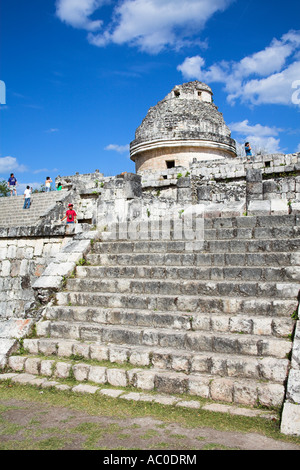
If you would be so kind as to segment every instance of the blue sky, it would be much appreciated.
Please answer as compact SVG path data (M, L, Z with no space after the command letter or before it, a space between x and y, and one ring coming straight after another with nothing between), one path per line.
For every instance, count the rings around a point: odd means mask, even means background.
M48 176L52 177L91 172L98 169L106 175L114 175L124 171L136 171L129 157L129 143L134 139L135 131L150 108L167 95L175 85L197 79L210 85L214 93L214 100L238 143L243 143L248 138L256 148L272 152L292 153L300 150L300 4L298 0L203 0L2 0L0 10L0 39L1 57L0 80L6 85L5 104L2 96L0 107L0 179L7 179L10 173L14 172L20 184L19 194L27 183L37 188Z

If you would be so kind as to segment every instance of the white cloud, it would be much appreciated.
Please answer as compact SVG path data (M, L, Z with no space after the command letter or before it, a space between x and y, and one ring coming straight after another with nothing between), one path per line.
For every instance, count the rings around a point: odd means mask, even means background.
M16 157L7 156L5 157L0 158L0 174L4 174L5 173L9 174L13 172L23 172L27 171L27 170L26 166L18 163Z
M263 126L260 124L250 125L248 120L243 121L229 124L229 128L237 135L238 149L240 154L243 150L243 144L239 143L242 138L244 142L249 141L254 152L262 151L266 153L280 153L280 138L276 138L281 131L282 130L275 127Z
M90 20L90 16L105 3L108 1L102 0L56 0L56 14L59 19L75 28L84 29L89 31L93 31L101 29L102 21L100 20Z
M253 125L249 125L249 121L247 120L243 120L245 121L228 124L230 125L229 126L232 131L236 131L238 134L247 135L251 134L260 137L273 136L277 136L281 129L279 129L275 127L263 126L260 124Z
M35 170L34 169L33 174L46 173L48 174L57 173L59 170L56 168L50 170L46 168L42 168L40 169Z
M129 151L129 145L124 145L110 144L105 147L105 150L110 151L115 151L119 153L124 153Z
M59 131L59 129L57 128L51 128L47 130L44 132L50 133L54 133Z
M296 152L300 152L300 142L297 147Z
M195 35L199 39L199 33L204 27L207 22L216 12L224 11L234 0L120 0L113 8L110 24L104 26L101 20L93 21L88 18L105 3L109 3L109 0L58 0L56 14L63 21L77 28L89 30L88 39L91 44L101 47L111 43L120 45L125 44L137 47L141 50L150 53L157 53L168 46L178 48L190 41L195 42Z
M201 56L187 57L182 64L176 68L188 79L198 79L207 83L215 82L224 83L228 101L233 105L238 98L241 102L257 105L262 104L277 104L292 105L297 103L293 99L293 94L296 91L291 87L300 78L300 31L295 31L291 30L279 40L273 39L270 45L263 50L244 58L239 62L222 61L205 68L205 61Z

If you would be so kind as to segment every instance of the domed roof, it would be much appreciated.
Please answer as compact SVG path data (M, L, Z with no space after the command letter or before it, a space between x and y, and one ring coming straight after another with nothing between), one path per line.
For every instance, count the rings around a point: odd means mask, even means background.
M231 133L218 109L212 102L212 91L210 87L204 83L198 81L194 81L181 85L175 86L171 92L161 101L155 106L150 108L145 118L137 129L135 135L135 139L130 145L134 146L145 142L161 140L169 140L200 139L226 142L232 145Z

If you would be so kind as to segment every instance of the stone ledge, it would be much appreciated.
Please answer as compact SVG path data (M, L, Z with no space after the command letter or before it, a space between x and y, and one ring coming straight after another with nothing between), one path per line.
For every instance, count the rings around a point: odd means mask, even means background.
M130 392L121 389L103 388L87 383L73 386L66 385L55 380L50 380L28 373L4 373L0 375L0 382L9 380L15 383L27 384L43 388L48 388L52 387L58 389L77 393L94 394L99 393L109 398L119 398L127 400L146 402L150 402L167 406L173 406L191 409L203 410L222 413L251 417L258 417L266 419L277 419L277 416L271 412L235 406L234 405L210 404L201 405L200 401L196 400L190 400L184 399L179 396L175 396L166 394L146 394L142 392Z
M50 238L59 237L72 236L76 235L76 237L83 233L90 231L90 224L68 224L64 225L60 224L45 224L47 225L30 226L26 226L0 227L0 238L24 238L28 237L33 238L41 238L46 237Z
M283 409L281 425L281 432L284 434L296 436L300 436L300 404L285 403Z

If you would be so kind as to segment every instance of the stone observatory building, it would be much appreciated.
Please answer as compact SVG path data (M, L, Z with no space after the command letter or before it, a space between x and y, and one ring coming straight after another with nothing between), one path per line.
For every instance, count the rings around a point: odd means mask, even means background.
M194 81L177 86L161 101L155 106L150 108L146 116L136 131L134 140L130 145L130 157L135 163L137 172L148 170L163 170L177 166L188 167L191 162L204 161L236 157L236 147L235 142L231 137L231 133L225 122L222 114L212 100L212 89L204 83L198 81Z

